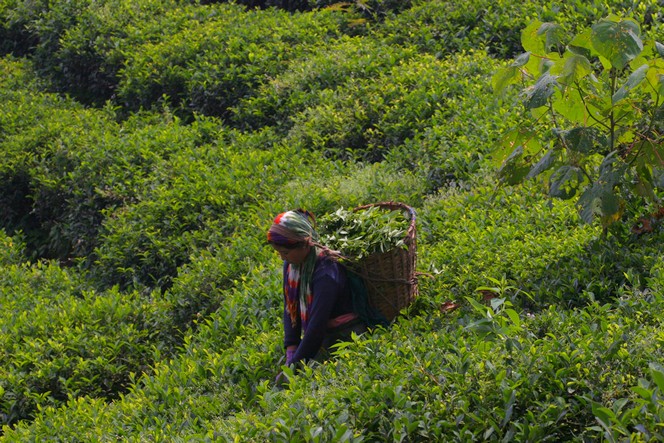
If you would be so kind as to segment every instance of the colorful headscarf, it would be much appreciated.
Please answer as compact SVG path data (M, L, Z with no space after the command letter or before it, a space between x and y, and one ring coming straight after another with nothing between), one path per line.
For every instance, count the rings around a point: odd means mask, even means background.
M315 227L315 217L311 212L300 209L289 211L279 214L275 219L267 234L268 243L286 247L292 247L298 245L311 246L311 251L302 263L298 265L287 263L286 275L287 279L284 283L284 294L291 321L295 326L297 318L298 305L303 330L306 329L308 318L308 307L312 301L311 282L316 259L320 252L318 241L319 237Z

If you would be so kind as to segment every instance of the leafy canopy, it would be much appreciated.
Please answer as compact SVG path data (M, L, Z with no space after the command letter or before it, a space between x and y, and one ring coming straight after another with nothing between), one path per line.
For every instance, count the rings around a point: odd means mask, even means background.
M513 85L520 87L523 105L533 118L524 119L520 126L505 134L494 158L502 181L510 186L542 175L550 197L565 199L576 198L580 217L589 224L599 218L605 228L622 218L628 203L641 202L659 204L658 192L663 184L664 151L662 144L664 89L664 46L652 40L644 41L638 23L631 19L612 15L570 37L558 24L535 21L522 31L521 40L525 52L494 74L492 87L498 95Z

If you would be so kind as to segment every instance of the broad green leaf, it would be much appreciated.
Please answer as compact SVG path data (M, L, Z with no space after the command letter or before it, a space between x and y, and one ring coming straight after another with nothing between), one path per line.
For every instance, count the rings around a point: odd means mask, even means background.
M511 309L506 309L505 312L512 322L515 328L519 330L521 329L521 320L519 315L515 310Z
M555 76L548 74L544 74L538 79L537 83L526 90L526 96L524 102L526 109L531 109L540 107L546 105L548 98L554 93L557 82Z
M625 98L629 93L640 85L646 77L649 67L648 65L643 65L630 74L625 84L613 95L612 100L614 104Z
M658 42L655 42L655 48L657 53L660 57L664 57L664 45Z
M496 167L500 167L506 159L512 155L517 147L521 146L521 148L526 155L532 155L538 152L541 148L536 132L519 127L508 131L502 138L499 145L493 154L493 165Z
M620 209L620 200L616 194L612 192L607 192L602 195L600 209L601 207L601 215L604 217L609 217L619 213Z
M566 88L566 89L559 99L552 99L554 111L568 120L573 124L587 124L591 114L601 117L599 110L592 104L592 101L584 101L580 91L576 88Z
M500 70L495 73L492 79L492 86L495 93L498 94L502 93L509 85L514 84L521 80L522 76L520 69L514 66L510 66Z
M649 141L645 141L641 148L644 156L651 165L657 166L664 167L664 145L660 143L653 143Z
M539 34L539 30L542 25L542 22L535 20L523 29L521 35L521 43L525 51L541 56L545 56L546 52L545 43Z
M615 414L609 409L605 407L601 406L597 406L593 405L592 409L593 413L597 419L600 423L605 425L609 429L612 423L616 418Z
M661 364L655 363L649 363L649 367L653 380L661 392L664 393L664 369Z
M605 20L592 26L592 33L591 38L593 46L601 56L608 60L611 66L617 69L622 69L633 59L638 56L643 49L643 44L640 38L640 31L637 23L631 20L625 20L618 22L614 22Z
M517 67L517 68L521 67L525 65L529 62L530 58L530 54L529 52L525 52L520 55L514 59L513 63L509 66Z
M585 29L585 30L576 35L568 45L568 50L574 54L583 56L589 59L594 56L598 55L592 44L592 29Z
M564 85L571 85L592 73L592 67L589 60L584 56L569 52L551 67L550 73L558 76L558 82Z
M642 398L643 400L648 400L652 399L653 391L640 386L635 386L630 389Z
M565 36L563 28L559 25L554 23L543 23L538 30L538 35L545 37L544 38L544 47L547 52L553 50L555 50L563 45L563 39Z
M612 218L622 210L620 200L613 192L613 186L598 182L594 183L586 189L579 199L577 203L582 220L588 223L592 223L596 216L605 218L608 223Z
M619 183L628 167L629 166L617 157L617 152L614 151L605 157L599 168L599 175L598 182L610 190Z
M635 181L632 185L633 192L637 195L639 195L651 201L656 201L657 198L655 192L654 185L654 180L652 172L649 166L642 161L641 160L639 165L636 169L637 174Z
M498 174L501 180L510 185L514 185L519 183L523 180L527 173L529 168L523 165L522 159L524 151L523 146L519 144L503 163L498 172Z
M568 165L563 165L551 175L549 186L549 195L553 197L564 199L569 199L575 195L583 179L581 171L576 167Z
M647 72L646 76L648 84L651 86L651 98L654 100L662 100L661 96L664 96L664 69L657 67L651 67Z

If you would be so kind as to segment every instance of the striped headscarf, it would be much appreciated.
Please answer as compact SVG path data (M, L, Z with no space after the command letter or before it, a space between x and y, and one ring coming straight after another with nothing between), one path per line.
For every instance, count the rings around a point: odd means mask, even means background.
M302 263L297 265L288 262L286 271L287 279L284 283L284 293L286 304L292 323L296 325L298 307L303 330L306 329L308 318L308 308L312 302L311 281L317 257L321 251L318 245L319 236L315 228L315 217L311 212L300 209L289 211L277 215L267 233L268 243L284 247L311 246L311 251Z

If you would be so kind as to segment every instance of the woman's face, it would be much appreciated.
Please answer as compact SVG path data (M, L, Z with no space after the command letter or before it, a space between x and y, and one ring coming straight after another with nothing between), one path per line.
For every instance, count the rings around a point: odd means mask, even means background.
M305 245L294 248L286 248L282 246L276 245L272 245L274 249L278 252L282 260L286 261L289 263L296 265L302 264L308 255L310 251L311 247L309 245Z

